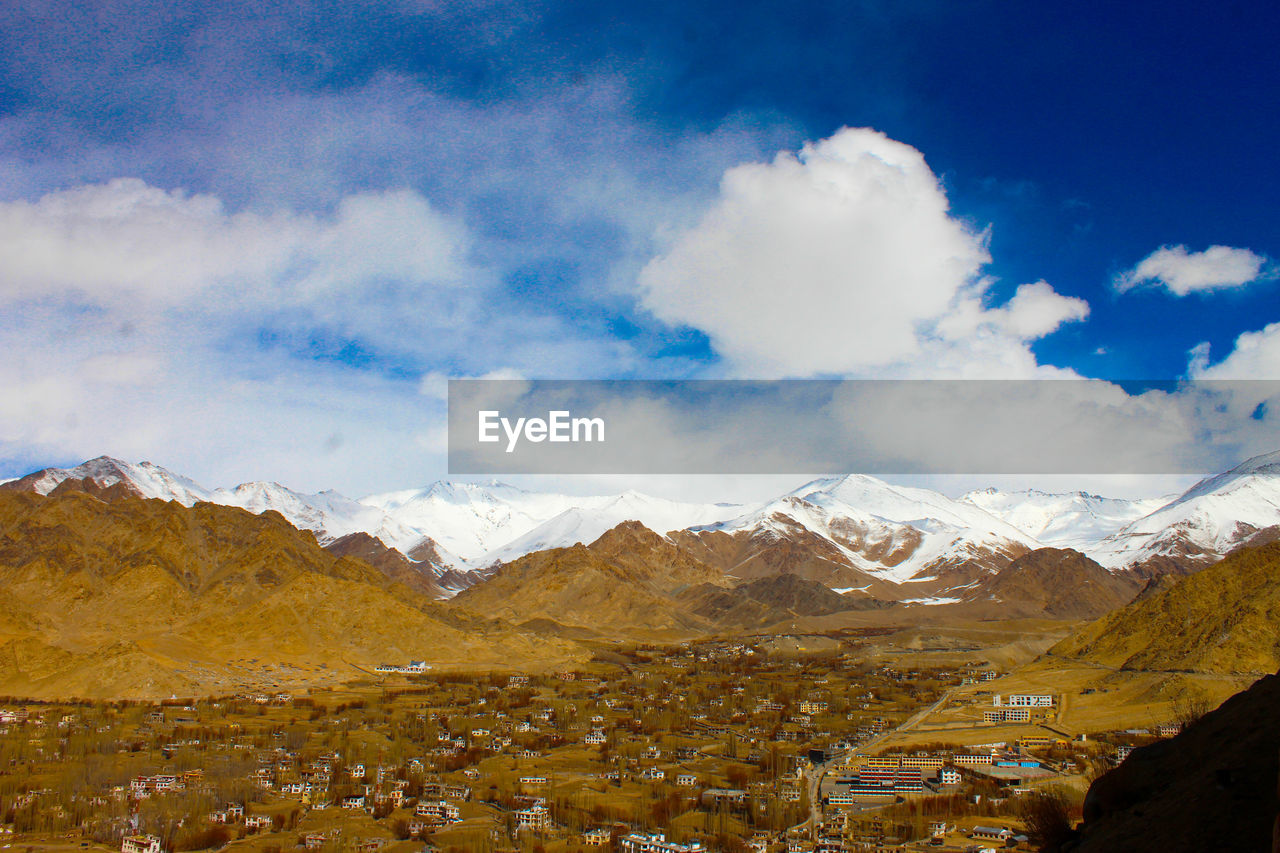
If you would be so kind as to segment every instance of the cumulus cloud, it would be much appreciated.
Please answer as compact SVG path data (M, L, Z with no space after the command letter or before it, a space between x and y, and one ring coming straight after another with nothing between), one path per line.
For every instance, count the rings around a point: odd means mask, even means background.
M1044 280L1031 284L1023 284L1018 287L1013 298L1001 308L986 311L989 320L1018 339L1032 339L1042 337L1054 331L1063 323L1084 320L1088 315L1089 309L1086 300L1060 295Z
M0 375L0 452L43 461L70 461L106 453L133 459L149 458L217 484L269 477L303 489L338 487L357 493L436 477L444 468L439 432L444 403L418 391L421 371L440 364L461 375L484 375L496 357L520 370L572 375L573 364L610 365L621 345L595 341L535 306L493 307L501 286L495 273L471 260L471 235L459 219L443 214L415 191L353 193L337 199L326 214L277 209L232 212L219 198L123 179L49 193L35 200L0 203Z
M1247 249L1215 245L1201 252L1191 252L1183 245L1161 247L1132 268L1113 279L1116 291L1123 292L1139 287L1163 287L1177 296L1185 296L1193 292L1241 287L1264 277L1265 257Z
M1089 304L1083 299L1058 294L1046 281L1019 285L1011 299L998 308L985 308L982 285L970 288L956 298L945 315L932 324L931 334L921 336L921 353L914 363L894 366L887 374L897 377L920 376L922 363L932 376L978 379L985 378L1070 378L1078 376L1074 371L1039 364L1027 343L1053 332L1064 323L1084 320L1089 314Z
M358 194L341 199L333 216L327 219L287 211L268 214L227 212L218 198L155 187L137 179L127 178L50 193L35 201L0 202L0 299L9 302L45 296L73 296L95 305L153 304L172 305L186 302L219 285L235 287L238 298L285 300L316 297L338 288L385 277L439 285L465 282L467 238L465 227L432 209L425 199L409 190Z
M1206 342L1199 344L1189 352L1188 376L1199 379L1231 379L1236 380L1257 379L1280 380L1280 322L1267 325L1261 330L1241 333L1235 340L1233 350L1218 364L1211 364L1210 345Z
M1084 301L1061 296L1043 282L1023 286L1005 307L986 308L991 283L979 276L989 257L985 234L952 216L942 186L919 151L871 129L845 129L825 140L805 145L798 154L783 151L770 163L741 165L725 172L718 200L697 224L679 234L667 251L644 267L639 279L642 303L660 319L701 329L735 370L780 375L940 372L940 362L953 361L956 369L1022 375L1037 368L1026 343L1088 313Z

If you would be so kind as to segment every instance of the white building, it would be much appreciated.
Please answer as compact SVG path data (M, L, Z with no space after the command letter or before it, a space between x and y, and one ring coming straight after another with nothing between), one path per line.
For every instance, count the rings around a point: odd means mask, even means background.
M453 823L461 820L460 809L455 805L443 800L419 802L415 809L415 815L437 824Z
M1022 708L1037 707L1054 707L1054 696L1043 694L1012 694L1002 698L1006 699L1003 703L1001 694L994 694L993 699L993 706L998 707Z
M549 810L543 805L535 805L528 808L519 810L515 813L517 824L517 831L525 829L538 830L547 828L550 824Z
M163 853L159 837L148 835L136 835L134 836L127 836L122 840L121 853Z
M681 844L666 840L664 834L653 834L635 833L618 838L618 853L703 853L705 849L702 844L695 842L687 844Z

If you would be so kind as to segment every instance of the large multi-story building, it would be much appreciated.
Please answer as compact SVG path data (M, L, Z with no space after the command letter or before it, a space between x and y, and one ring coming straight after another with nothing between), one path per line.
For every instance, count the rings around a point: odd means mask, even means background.
M945 761L939 756L911 756L889 755L868 758L855 774L839 779L837 785L846 789L848 795L855 797L876 796L893 796L899 794L924 793L923 770L940 768Z
M635 833L620 837L617 842L619 853L704 853L705 849L701 843L695 842L684 844L668 841L663 834L654 834Z
M545 805L537 804L516 811L517 830L542 830L548 828L551 824L550 813Z
M418 803L415 809L415 814L435 824L441 824L461 821L460 810L456 805L443 800L426 800Z
M1054 707L1054 696L1050 694L1013 694L1003 697L996 693L993 697L993 706L998 707L1020 708L1041 707Z
M984 722L996 723L1009 722L1030 722L1030 710L1026 707L1015 707L984 711Z

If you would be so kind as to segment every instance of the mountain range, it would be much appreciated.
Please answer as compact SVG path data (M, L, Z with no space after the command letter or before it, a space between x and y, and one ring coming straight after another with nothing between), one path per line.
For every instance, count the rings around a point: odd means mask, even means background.
M262 513L273 509L299 529L311 531L323 546L363 533L405 559L415 574L430 578L419 590L446 598L531 553L591 542L628 520L665 536L735 583L793 573L847 596L940 605L971 601L993 594L985 580L1027 554L1046 547L1079 551L1114 574L1145 577L1194 571L1217 560L1239 544L1280 523L1280 453L1273 452L1201 481L1178 497L1124 500L1076 492L978 490L954 499L933 490L895 485L862 474L820 479L771 500L755 504L678 502L630 491L615 495L583 496L529 491L508 485L439 482L422 489L377 494L354 500L330 490L308 495L268 481L211 489L149 462L133 464L102 456L72 468L41 470L0 485L0 489L48 494L69 482L121 488L134 496L175 501L187 507L206 502Z
M0 689L9 695L82 697L198 695L247 687L268 691L351 679L384 661L403 664L414 658L438 667L503 667L515 660L534 668L583 658L583 649L546 634L525 631L439 603L408 584L404 574L320 546L312 534L299 530L274 511L258 513L201 501L189 508L175 501L141 500L117 483L106 487L65 479L46 496L12 490L0 492L0 585L5 591L5 606L0 613Z
M1280 559L1280 453L1252 460L1164 502L1117 501L1092 495L984 490L956 498L858 475L822 479L755 506L681 503L633 493L585 498L525 491L511 486L438 483L426 489L352 500L334 492L303 494L269 482L213 490L152 464L98 458L69 469L45 469L0 485L0 582L9 598L0 620L0 684L27 695L116 695L123 690L157 696L253 685L266 688L355 676L389 656L447 666L557 666L584 658L594 640L674 640L716 634L944 620L1039 619L1073 622L1103 617L1054 649L1054 655L1122 668L1257 672L1278 666L1272 568Z

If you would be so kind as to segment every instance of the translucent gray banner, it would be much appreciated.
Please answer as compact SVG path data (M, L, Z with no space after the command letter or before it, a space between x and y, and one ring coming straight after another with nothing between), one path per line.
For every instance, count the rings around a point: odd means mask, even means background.
M1280 449L1280 381L922 380L727 380L681 381L453 380L449 382L449 474L786 474L848 472L879 474L1182 474L1221 470L1244 458Z

